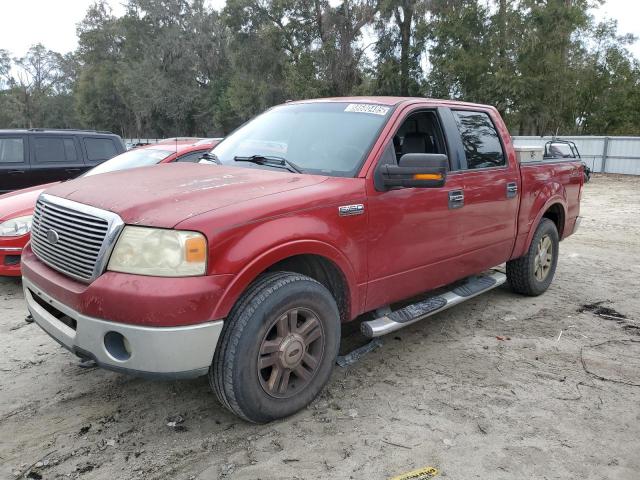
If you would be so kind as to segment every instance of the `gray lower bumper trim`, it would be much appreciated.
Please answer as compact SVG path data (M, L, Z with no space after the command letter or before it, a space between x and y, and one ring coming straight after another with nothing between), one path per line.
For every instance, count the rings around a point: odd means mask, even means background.
M53 298L27 278L23 277L24 294L29 310L37 324L64 347L79 356L94 359L99 366L108 369L140 376L160 378L180 378L200 376L206 374L211 363L222 327L223 321L216 321L182 327L144 327L108 321L83 315ZM110 332L115 332L125 338L131 355L125 359L115 357L105 344L105 335ZM50 313L34 299L34 294L42 301L75 321L77 328L73 329Z

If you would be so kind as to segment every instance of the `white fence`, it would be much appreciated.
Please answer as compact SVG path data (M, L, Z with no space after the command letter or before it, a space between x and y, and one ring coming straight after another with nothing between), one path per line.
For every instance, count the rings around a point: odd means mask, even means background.
M571 137L563 136L559 138L575 142L583 160L594 172L640 175L640 137L575 136ZM520 136L514 136L513 140L515 145L543 146L552 137Z

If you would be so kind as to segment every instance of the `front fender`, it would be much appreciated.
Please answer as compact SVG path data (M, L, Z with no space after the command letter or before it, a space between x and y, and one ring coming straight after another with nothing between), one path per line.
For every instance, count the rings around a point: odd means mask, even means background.
M319 240L307 239L309 240L296 240L278 245L259 254L236 275L225 291L215 308L211 318L223 318L228 315L233 306L251 283L264 271L275 264L290 257L300 255L316 255L330 260L340 269L348 285L350 300L350 310L352 314L361 310L361 294L353 267L347 257L334 246Z

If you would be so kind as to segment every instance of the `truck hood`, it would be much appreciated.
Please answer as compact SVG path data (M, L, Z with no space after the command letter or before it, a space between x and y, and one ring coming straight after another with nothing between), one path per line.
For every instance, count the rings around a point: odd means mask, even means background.
M6 220L22 216L32 215L38 196L47 188L57 184L57 182L49 184L36 186L11 192L0 196L0 222Z
M86 177L63 183L49 189L45 193L114 212L120 216L125 223L166 228L171 228L190 217L238 203L320 183L326 180L327 176L306 175L252 168L203 164L175 163L127 170Z

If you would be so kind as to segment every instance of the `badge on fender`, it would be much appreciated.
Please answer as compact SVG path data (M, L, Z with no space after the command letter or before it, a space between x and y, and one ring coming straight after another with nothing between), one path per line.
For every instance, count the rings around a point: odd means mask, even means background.
M352 205L338 206L339 214L341 216L346 216L359 215L364 213L364 204L354 204Z

